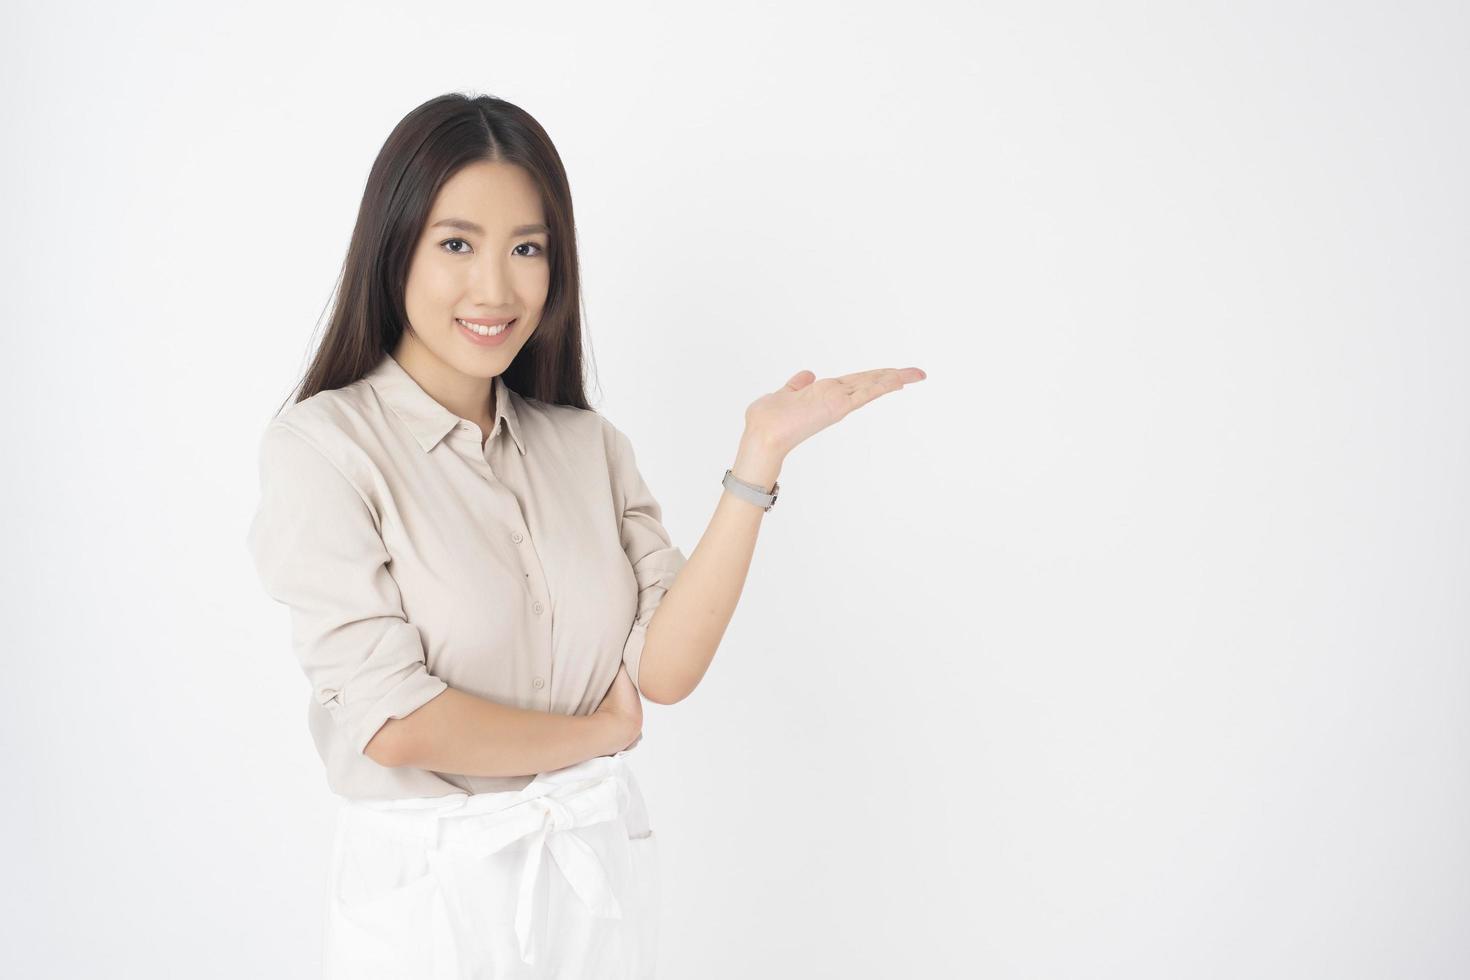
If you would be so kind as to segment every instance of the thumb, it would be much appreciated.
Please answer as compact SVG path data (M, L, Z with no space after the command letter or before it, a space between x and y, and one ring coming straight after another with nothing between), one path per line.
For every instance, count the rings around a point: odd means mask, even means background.
M784 387L790 390L795 391L802 389L811 383L815 380L815 374L809 370L802 370L791 377Z

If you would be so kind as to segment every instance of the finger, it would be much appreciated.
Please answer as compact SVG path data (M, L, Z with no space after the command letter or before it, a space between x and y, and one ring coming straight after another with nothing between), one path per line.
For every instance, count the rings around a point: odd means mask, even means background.
M815 380L815 374L809 370L802 370L791 377L784 386L784 388L794 391L804 388Z
M879 369L857 375L858 381L849 386L849 410L859 407L887 393L901 389L907 381L911 382L922 379L922 373L916 369ZM917 372L921 377L910 377L906 372Z
M869 383L890 369L872 369L870 370L838 376L836 380L848 385L861 385Z
M896 375L900 385L914 382L925 379L927 375L922 369L914 367L900 369L886 368L876 369L840 376L836 380L849 384L868 384L888 378L890 374Z

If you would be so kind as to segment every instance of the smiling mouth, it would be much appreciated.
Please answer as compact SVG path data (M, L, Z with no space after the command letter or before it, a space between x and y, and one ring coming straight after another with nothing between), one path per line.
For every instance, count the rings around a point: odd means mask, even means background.
M458 324L470 332L482 337L492 337L503 333L508 330L518 321L514 318L503 325L492 326L470 323L458 318L455 319Z

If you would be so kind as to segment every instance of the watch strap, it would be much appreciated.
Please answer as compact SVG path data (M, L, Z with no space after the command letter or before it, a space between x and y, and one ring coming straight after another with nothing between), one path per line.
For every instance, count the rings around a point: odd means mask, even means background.
M774 483L768 492L763 488L735 477L731 469L726 469L722 485L734 495L767 511L774 507L779 491L779 482Z

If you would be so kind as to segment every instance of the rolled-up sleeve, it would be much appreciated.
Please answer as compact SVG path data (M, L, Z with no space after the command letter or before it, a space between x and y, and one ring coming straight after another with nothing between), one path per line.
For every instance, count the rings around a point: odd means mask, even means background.
M623 499L620 527L622 545L632 566L638 590L637 612L623 650L623 662L634 685L643 693L639 681L639 669L648 625L665 594L686 562L686 556L673 542L662 522L662 511L637 467L635 455L630 441L622 432L614 429L617 451L614 455L615 478Z
M259 447L260 501L249 529L248 543L261 581L270 597L289 607L293 649L310 683L312 694L342 733L346 745L359 755L387 719L404 717L449 687L428 671L422 636L404 616L399 590L387 568L390 559L369 503L340 469L297 428L278 418L268 426Z

